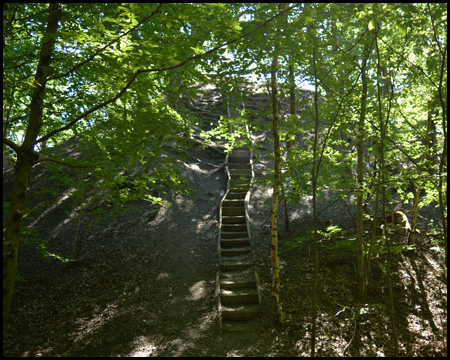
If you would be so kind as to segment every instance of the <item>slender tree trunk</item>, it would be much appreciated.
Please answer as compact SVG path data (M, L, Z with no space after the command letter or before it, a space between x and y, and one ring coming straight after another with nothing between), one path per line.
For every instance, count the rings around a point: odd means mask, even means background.
M274 304L278 322L283 324L284 318L280 300L280 277L279 270L278 247L278 215L279 195L281 166L280 145L279 126L278 99L276 73L278 64L278 56L275 54L272 60L271 77L271 81L273 109L273 131L275 163L274 168L273 199L271 215L271 249L272 275L273 280L272 291L272 297ZM275 45L275 50L277 50L278 45Z
M295 87L294 67L291 63L289 66L289 81L290 91L289 89L290 97L290 113L291 117L290 122L288 125L288 131L286 144L287 152L287 158L288 160L291 156L293 144L293 141L295 137L295 133L291 130L294 128L294 124L291 123L297 120L293 120L296 118L296 104ZM285 207L285 227L288 231L290 227L290 223L288 207L288 201L283 188L282 187L282 191ZM295 176L295 172L291 172L291 176Z
M358 183L357 202L357 273L358 299L361 301L364 297L366 293L366 282L364 262L363 223L363 200L364 196L363 185L363 162L364 144L365 122L367 91L366 68L366 59L364 59L361 70L362 87L361 104L361 111L358 126L357 178Z
M40 57L35 76L35 86L32 92L30 106L30 116L24 140L20 147L9 141L3 141L17 153L17 162L15 166L15 179L13 193L5 231L5 236L3 246L3 336L6 334L6 323L12 300L14 291L15 279L17 268L17 258L20 239L24 208L25 208L28 185L29 178L33 164L38 160L38 156L33 150L34 145L42 125L43 102L53 48L55 39L52 35L56 34L58 23L61 15L59 5L55 3L49 3L49 18L46 31L46 35L51 35L51 37L42 42Z
M276 53L279 47L278 43L279 39L275 40L274 50L275 54L273 55L271 67L271 85L273 116L273 128L274 150L274 171L273 194L273 199L271 215L271 250L272 278L273 282L272 287L272 297L275 308L277 320L280 325L284 322L284 315L282 309L280 298L280 289L281 285L280 278L278 252L278 216L279 198L281 171L281 155L280 146L279 123L278 94L276 72L277 74L278 62L278 56ZM285 10L286 4L279 4L278 9L281 11ZM279 37L280 31L278 26L277 33L277 37Z
M378 221L379 203L379 189L377 189L376 192L375 207L371 237L370 244L368 249L368 253L367 260L365 264L366 268L365 274L366 280L366 293L367 291L367 287L369 286L369 282L371 267L370 265L373 247L376 234L378 226ZM376 166L375 164L374 170L376 173ZM376 179L373 180L376 181Z
M415 243L415 232L417 228L417 219L418 211L419 199L420 189L416 186L414 186L414 196L412 213L411 222L411 228L408 239L408 245L414 245Z
M317 62L315 29L313 23L311 23L311 28L313 35L313 40L314 44L313 49L313 67L315 87L314 88L314 99L315 121L314 141L313 148L312 180L313 211L314 233L314 279L313 286L312 323L311 346L311 357L315 356L316 335L317 325L316 319L317 315L317 299L318 277L318 264L319 260L318 253L318 232L317 209L317 193L318 161L317 157L318 137L319 116L318 101L318 89L317 66Z
M382 107L381 94L382 90L381 65L380 55L378 45L378 36L380 28L377 27L376 37L375 41L377 57L377 86L378 108L378 114L380 126L380 165L382 189L382 203L383 227L387 249L387 266L386 268L389 297L390 313L391 327L393 336L394 356L398 357L398 338L395 317L395 311L394 307L390 267L391 269L390 235L387 231L386 222L386 213L385 209L386 199L385 170L384 147L385 128L382 113Z
M447 51L447 45L442 55L442 57L438 95L442 111L442 125L443 133L444 137L443 142L444 143L439 164L438 176L439 178L438 191L439 205L440 203L441 218L443 227L445 254L445 262L447 267L447 231L446 210L445 212L446 206L444 202L447 198L447 190L443 191L443 185L444 181L447 182L447 163L446 159L447 153L447 138L446 115L447 114L445 96L442 87L445 69L447 68L447 62L446 57Z
M25 208L27 191L29 177L33 163L29 156L20 154L15 167L15 178L13 194L9 211L3 246L3 336L6 336L6 322L13 296L14 291L15 279L17 268L17 260L24 208Z
M432 114L433 106L433 102L431 99L428 104L427 130L425 142L425 148L423 156L423 164L426 169L428 169L428 174L432 175L431 156L432 152L431 143L432 145L431 138L433 126ZM420 189L416 184L414 187L414 196L412 213L411 218L411 230L409 234L408 241L408 245L415 245L415 234L417 227L417 220L419 200Z
M290 100L290 114L293 120L294 116L296 119L296 99L295 88L296 90L295 82L295 78L294 67L291 63L289 66L289 82L290 90L289 88ZM289 158L293 145L293 140L295 136L296 135L291 132L291 131L288 133L287 140L287 155Z
M287 197L285 192L283 183L280 180L280 185L283 199L284 203L285 221L285 229L287 232L290 228L289 214L288 207L288 202Z

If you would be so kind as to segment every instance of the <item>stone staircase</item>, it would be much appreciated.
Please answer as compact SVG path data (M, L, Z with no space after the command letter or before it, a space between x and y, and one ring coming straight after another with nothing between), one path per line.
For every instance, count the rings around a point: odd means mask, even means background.
M249 331L259 325L254 323L260 312L259 305L261 301L261 296L259 284L259 278L255 267L251 245L249 222L247 211L250 194L249 190L253 177L252 163L251 159L252 153L248 147L241 147L232 151L227 157L226 161L228 176L228 182L227 191L221 203L219 216L220 220L218 238L218 248L220 261L219 269L216 275L216 284L215 295L220 316L219 320L221 329L228 331Z

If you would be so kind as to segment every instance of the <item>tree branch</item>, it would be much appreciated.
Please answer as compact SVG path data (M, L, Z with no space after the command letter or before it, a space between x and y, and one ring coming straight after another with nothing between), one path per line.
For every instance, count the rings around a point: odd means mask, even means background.
M44 162L53 162L73 168L87 168L96 167L100 165L105 163L104 161L88 164L81 164L77 165L71 164L66 162L51 158L43 158L36 161L36 164ZM136 143L133 149L139 148L143 144L146 139L155 134L158 128L155 128L146 135L143 139ZM130 151L126 152L122 152L118 155L112 158L107 161L113 163L122 158L130 154L132 152ZM158 141L158 149L160 146L160 144L163 138L161 136Z
M425 76L436 89L438 89L438 87L435 83L425 71L419 66L415 64L410 61L400 53L395 50L380 37L379 40L381 40L390 50L394 52L416 68L425 75Z
M11 140L5 137L3 137L3 143L9 147L17 153L20 151L20 146Z
M45 141L54 135L70 128L76 123L88 115L98 110L115 101L123 95L128 90L139 75L144 73L155 72L161 72L178 68L189 62L206 56L214 52L223 47L231 44L252 34L289 10L300 5L301 4L295 4L284 11L278 13L250 31L232 40L223 43L201 54L190 57L178 64L164 68L140 69L135 72L122 90L116 95L110 99L93 107L80 115L63 127L56 129L36 140L35 144Z
M430 14L431 22L433 30L435 41L438 47L440 54L443 55L443 53L441 47L437 38L437 34L436 29L434 22L434 17L432 11L431 13L430 5L431 4L427 3L427 7Z
M137 28L159 11L163 3L160 3L156 9L155 11L154 11L148 16L142 20L135 26L115 39L111 41L105 45L85 60L81 62L71 69L69 70L65 73L64 74L49 78L49 80L53 80L66 77L80 67L91 61L99 54L114 43L121 39L123 37L127 35L131 32Z

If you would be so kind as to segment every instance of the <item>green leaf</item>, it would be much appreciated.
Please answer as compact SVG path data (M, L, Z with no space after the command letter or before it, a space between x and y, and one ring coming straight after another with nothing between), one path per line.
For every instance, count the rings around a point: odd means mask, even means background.
M399 33L401 36L405 36L407 33L407 29L401 26L399 26Z
M309 16L305 16L305 25L307 25L313 21L314 20L313 17L308 15Z
M368 24L368 28L370 31L374 29L375 25L374 26L375 22L374 19L371 19Z
M190 97L193 98L195 97L197 92L195 88L192 88L191 90L190 88L188 92Z
M52 34L47 33L43 36L42 40L42 44L43 43L50 41L52 38Z
M203 48L199 46L200 47L191 47L192 51L193 49L196 54L201 54L203 52Z
M237 21L233 21L232 20L231 25L234 29L234 30L238 31L242 30L242 28Z

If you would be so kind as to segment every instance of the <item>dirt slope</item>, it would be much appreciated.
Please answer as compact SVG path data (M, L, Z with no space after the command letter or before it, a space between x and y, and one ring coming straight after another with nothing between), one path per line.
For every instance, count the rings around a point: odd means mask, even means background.
M270 242L269 229L271 188L253 187L249 206L252 240L262 288L261 326L251 333L222 333L218 328L214 297L214 284L218 261L217 247L218 207L226 186L224 169L212 173L224 160L224 156L215 151L194 147L186 151L192 156L180 169L194 192L194 198L170 193L167 198L173 205L154 212L149 202L137 201L128 213L114 219L106 219L95 226L91 237L83 242L79 263L65 263L38 255L34 245L20 244L19 270L23 279L17 282L17 290L11 311L7 337L3 347L3 356L309 356L312 274L312 243L307 241L293 250L284 244L312 228L311 201L307 198L291 204L292 230L286 233L280 225L281 250L282 303L287 316L285 327L276 326L270 298ZM362 355L393 355L387 305L387 294L381 268L383 258L375 262L371 290L367 301L357 313L355 298L355 255L347 248L329 247L338 243L334 241L321 244L318 325L318 354L323 356ZM418 237L419 248L416 259L400 253L395 256L394 287L401 356L444 356L446 352L447 286L439 269L442 257L438 250L431 250L435 242L427 237ZM71 199L61 195L57 206L45 212L41 210L33 214L35 227L40 237L47 240L49 251L69 257L76 223L63 211L71 209ZM352 218L341 208L331 208L322 214L323 225L330 219L353 232ZM271 164L260 152L255 172L257 179ZM4 174L4 200L9 198L11 190L11 172ZM260 146L270 147L268 132L259 134ZM432 209L424 209L425 225L430 218L438 219ZM44 174L35 178L32 188L43 183ZM285 220L280 213L280 224Z

